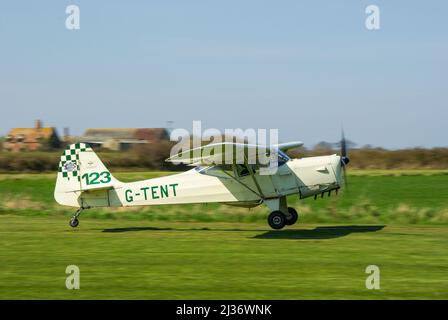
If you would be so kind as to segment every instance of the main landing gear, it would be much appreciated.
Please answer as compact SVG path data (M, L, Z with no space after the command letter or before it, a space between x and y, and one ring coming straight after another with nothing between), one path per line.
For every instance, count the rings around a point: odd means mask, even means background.
M297 211L293 208L288 206L286 202L286 198L284 195L283 197L264 200L264 204L267 205L272 212L269 214L268 219L269 226L273 229L279 230L286 226L290 226L296 223L299 218Z
M288 214L285 214L281 211L277 210L270 213L268 217L268 222L271 228L276 229L276 230L281 229L286 225L292 225L296 223L298 219L298 215L297 211L293 208L292 207L288 207Z
M268 223L270 227L277 230L281 229L287 225L292 225L296 223L298 219L298 214L296 210L291 207L287 207L286 197L283 197L271 199L268 199L264 201L267 206L272 210L268 217Z
M81 213L83 209L84 208L79 208L75 213L73 217L70 220L69 225L74 228L75 228L79 225L79 221L78 218Z

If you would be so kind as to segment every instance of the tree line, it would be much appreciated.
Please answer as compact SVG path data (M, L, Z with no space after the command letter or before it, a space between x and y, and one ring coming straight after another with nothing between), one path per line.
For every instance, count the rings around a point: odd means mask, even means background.
M349 150L350 164L350 169L448 169L448 148L436 148L428 149L420 148L393 150L378 148L358 148ZM98 155L108 168L115 170L185 170L189 167L173 165L164 161L170 156L172 143L167 142L153 144L139 145L126 152L98 151ZM40 151L38 152L0 152L0 172L53 172L57 170L61 151L54 151L48 152ZM324 155L339 153L336 149L319 147L312 149L301 148L288 153L292 157L304 157Z

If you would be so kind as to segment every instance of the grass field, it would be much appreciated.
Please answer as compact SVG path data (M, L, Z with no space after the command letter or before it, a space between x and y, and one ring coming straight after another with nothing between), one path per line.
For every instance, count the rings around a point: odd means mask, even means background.
M54 174L14 175L0 175L0 299L108 299L225 299L448 299L448 176L445 171L363 171L351 173L349 189L341 196L300 202L293 197L288 200L301 212L300 223L279 231L271 231L265 222L267 210L262 207L251 210L215 205L155 207L142 210L93 210L82 215L80 227L73 229L68 226L68 218L73 212L56 205L52 197ZM73 264L79 266L81 273L81 290L65 289L66 267ZM367 265L377 265L381 272L381 290L368 290L365 286ZM127 173L116 175L122 180L131 180L161 175L166 173Z
M448 226L357 226L297 225L284 231L272 231L264 224L202 222L190 223L133 221L87 220L78 230L70 230L64 218L10 216L0 216L0 236L2 240L0 255L0 298L65 299L131 299L343 299L437 299L448 298ZM365 268L372 263L380 268L381 290L367 290L365 286ZM74 264L80 268L81 290L66 290L65 285L65 267Z

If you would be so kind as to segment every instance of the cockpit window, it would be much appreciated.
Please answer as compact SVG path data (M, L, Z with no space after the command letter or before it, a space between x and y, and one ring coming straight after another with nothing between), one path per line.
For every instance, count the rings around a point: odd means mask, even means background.
M219 176L228 177L230 173L230 175L235 174L240 177L250 176L249 168L244 164L237 164L233 165L225 164L223 165L203 166L199 166L194 169L200 173L215 176ZM286 163L290 159L286 154L279 150L278 153L277 165L279 167ZM269 164L265 165L251 165L252 170L255 175L261 167L269 167ZM233 171L233 167L235 168L235 172ZM224 170L227 174L223 172Z
M250 175L250 173L249 169L246 165L238 164L236 166L236 170L239 177L242 177ZM255 170L253 167L252 169L254 172L255 174Z
M283 152L279 150L278 153L278 166L280 166L284 164L288 161L290 160L289 156L288 156Z

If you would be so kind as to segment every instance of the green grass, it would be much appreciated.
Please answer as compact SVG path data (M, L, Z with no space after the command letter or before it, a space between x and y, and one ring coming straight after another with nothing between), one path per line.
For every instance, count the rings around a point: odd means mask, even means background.
M0 299L281 299L448 299L448 176L446 171L421 170L407 171L383 171L351 171L349 188L337 197L299 200L295 197L288 198L289 204L299 209L299 223L279 231L271 231L266 223L267 209L263 206L250 210L216 204L205 205L185 205L119 209L96 209L83 212L78 229L68 227L68 218L74 211L55 204L53 197L55 174L0 174ZM376 264L381 270L381 290L365 289L365 267ZM81 290L69 290L65 288L66 267L73 264L79 266L81 273ZM170 174L165 172L115 174L120 180L129 181Z
M297 225L281 231L272 231L263 223L237 223L175 222L83 219L78 229L71 229L63 217L32 217L5 215L0 217L0 299L7 299L256 299L448 299L448 226L365 226ZM365 267L373 264L380 268L380 290L366 290L365 285ZM65 289L66 266L74 264L80 268L81 290Z

